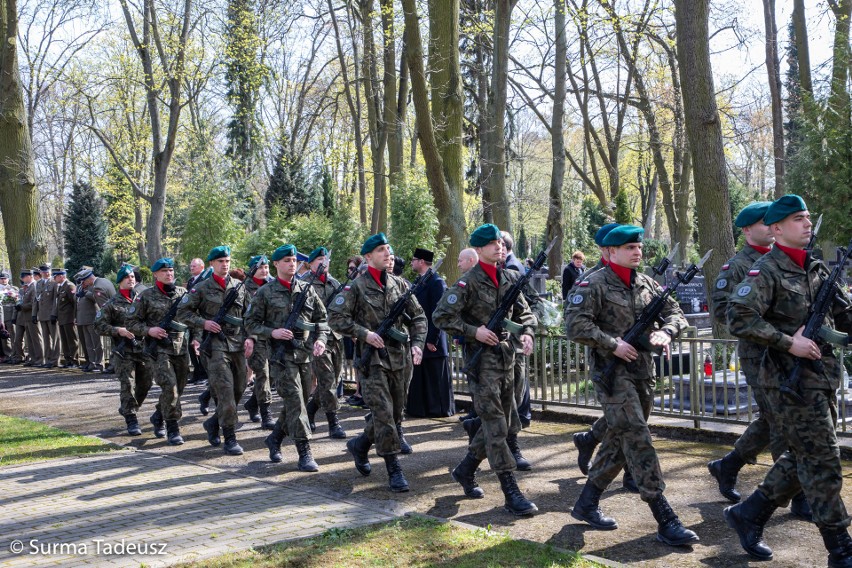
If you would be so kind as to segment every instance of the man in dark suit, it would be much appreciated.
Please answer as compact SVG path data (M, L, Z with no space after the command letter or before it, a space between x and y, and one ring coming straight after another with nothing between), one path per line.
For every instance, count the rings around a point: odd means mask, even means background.
M455 408L452 381L449 365L447 339L446 333L435 326L432 320L432 313L446 289L446 282L436 274L426 286L416 294L417 300L423 308L428 321L428 328L422 362L420 365L415 365L407 399L406 411L408 415L422 417L443 417L455 415ZM412 269L420 276L424 275L432 265L435 253L426 249L416 248L411 263Z

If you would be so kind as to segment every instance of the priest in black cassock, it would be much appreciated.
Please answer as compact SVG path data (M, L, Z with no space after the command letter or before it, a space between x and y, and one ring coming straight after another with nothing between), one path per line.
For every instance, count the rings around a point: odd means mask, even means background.
M432 315L446 288L446 282L436 274L431 280L416 296L428 319L428 330L421 364L415 366L408 394L406 412L407 416L424 417L443 417L455 415L454 396L449 364L447 335L433 324ZM417 247L412 256L411 267L419 275L425 274L433 264L434 252Z

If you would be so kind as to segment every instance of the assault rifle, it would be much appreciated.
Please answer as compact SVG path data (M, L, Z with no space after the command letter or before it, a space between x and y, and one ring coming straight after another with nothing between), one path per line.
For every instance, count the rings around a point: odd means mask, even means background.
M302 281L305 285L303 289L291 300L291 310L287 319L284 324L283 328L293 331L296 327L308 331L315 329L315 324L302 322L300 319L302 310L306 303L310 289L314 281L325 273L326 266L323 262L318 268L316 272L311 272L309 276ZM303 342L294 338L289 340L279 340L271 337L270 342L272 350L269 360L283 365L285 360L285 352L292 351L303 347Z
M544 250L540 252L534 262L510 288L493 314L486 325L487 329L500 336L504 329L516 325L506 319L509 311L516 302L534 273L540 270L544 264L550 251L557 240L553 239ZM475 383L479 383L478 368L485 346L481 344L468 360L462 371ZM499 350L499 346L494 346L495 350Z
M241 325L241 323L237 323L233 317L228 315L228 312L234 304L238 298L239 293L246 281L254 276L261 265L258 263L251 270L246 277L231 289L226 295L221 306L211 321L221 326L224 323L230 323L234 325ZM217 337L224 342L227 342L227 337L221 329L217 334L206 330L202 333L202 340L199 347L199 352L210 356L212 353L212 341L213 337Z
M174 321L179 305L186 293L185 293L174 299L169 309L164 316L156 326L165 330L174 329L175 323L186 329L184 325ZM168 338L160 339L155 339L149 336L146 340L144 354L150 358L156 359L159 346L168 347L169 343Z
M811 236L809 240L808 244L805 249L808 253L812 252L815 245L815 242L819 232L823 220L823 216L821 213L811 231Z
M815 299L810 308L802 336L813 341L821 339L826 343L832 343L848 347L849 339L847 334L837 332L823 325L826 317L830 310L836 296L839 292L836 285L841 275L852 250L852 240L847 248L839 248L842 254L839 261L832 270L828 277L820 286ZM799 392L799 387L802 365L807 360L795 356L795 364L788 377L783 382L780 388L781 394L797 405L804 406L806 402ZM823 371L824 365L820 360L808 360L815 372L819 373Z
M138 347L139 343L134 336L134 339L129 339L121 335L120 341L114 342L112 353L121 359L126 359L126 348L129 343L132 348Z
M404 315L406 305L409 299L423 288L426 284L430 282L443 262L443 259L439 259L434 266L429 268L424 274L420 276L406 292L398 298L386 316L374 331L384 340L391 339L401 343L408 341L408 336L393 327L398 319ZM369 371L369 367L373 352L376 348L369 344L365 344L359 357L354 362L354 367L366 375ZM385 359L389 357L385 347L377 350L380 358Z
M645 336L648 329L661 319L661 314L668 300L675 292L679 285L690 282L704 265L711 255L711 248L697 264L693 263L687 269L685 273L676 272L675 275L677 279L672 286L664 288L663 293L656 296L645 308L637 320L622 339L636 349L652 350ZM613 358L601 372L593 374L592 381L602 389L608 397L612 395L613 381L613 374L616 367L623 361L614 355Z

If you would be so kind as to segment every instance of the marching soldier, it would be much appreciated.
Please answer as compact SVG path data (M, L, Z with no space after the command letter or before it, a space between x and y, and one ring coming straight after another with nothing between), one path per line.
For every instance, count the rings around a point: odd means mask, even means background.
M115 370L120 383L120 401L119 414L124 417L128 434L132 436L142 435L136 413L143 403L152 384L149 366L145 360L142 350L143 343L136 338L126 327L127 315L136 297L134 290L136 283L132 265L124 265L119 270L116 277L119 292L107 301L97 314L94 325L96 332L100 335L114 338Z
M104 278L96 276L91 268L85 266L75 277L75 281L80 283L77 290L78 303L77 310L77 323L87 355L88 364L82 369L87 372L103 372L103 362L104 358L103 347L100 337L94 329L94 323L97 312L116 292L113 283Z
M467 454L451 474L462 486L467 497L482 498L485 494L476 482L475 473L481 462L487 457L490 465L497 474L505 499L505 506L508 511L519 516L531 515L538 510L535 504L526 499L518 486L513 473L518 466L506 439L521 430L515 395L514 372L515 348L506 332L499 336L485 327L491 316L520 274L516 271L499 269L497 265L503 260L503 242L499 228L492 224L484 224L471 233L470 244L479 255L479 262L462 276L460 280L446 290L432 316L435 324L449 335L465 337L465 359L470 358L478 347L484 347L478 371L478 381L470 381L473 403L481 424L470 441ZM518 325L520 340L527 355L532 351L535 320L522 294L506 316Z
M22 272L22 280L26 287L26 290L22 292L22 301L21 308L18 318L19 323L23 319L24 328L26 333L29 359L23 366L30 366L39 367L43 366L44 362L42 339L40 328L37 319L37 283L34 279L34 274L31 269Z
M369 346L374 349L367 374L360 378L361 395L371 410L363 433L347 442L347 447L353 456L356 468L365 477L372 471L368 456L371 447L375 442L377 454L384 458L389 478L389 488L396 493L410 490L397 456L401 451L400 436L397 427L397 417L401 417L406 402L407 374L411 365L421 364L427 328L426 318L416 298L410 296L405 311L409 319L407 325L400 321L394 323L393 332L385 339L373 331L379 326L395 303L409 288L406 281L387 272L390 255L388 240L382 232L367 238L360 251L367 264L367 273L356 279L337 296L330 307L330 327L341 335L356 338L364 351ZM387 357L379 356L380 349L386 350Z
M852 540L847 530L850 520L841 497L843 475L835 427L837 416L837 391L842 375L842 366L829 344L819 345L801 334L811 306L829 270L805 250L811 236L812 222L804 200L796 195L785 195L770 205L763 220L775 238L775 247L753 264L746 277L728 298L727 318L731 334L767 348L761 358L758 381L773 412L770 417L788 448L775 462L758 488L745 501L725 509L725 519L738 534L742 546L750 556L763 560L772 559L772 551L762 539L763 528L777 507L786 506L794 495L803 489L828 553L829 567L852 567ZM852 332L852 307L845 296L836 293L824 325ZM779 388L797 363L801 358L799 393L806 404L801 406L784 398Z
M319 468L312 455L310 445L311 434L303 394L310 386L311 377L310 370L308 332L315 330L317 334L312 351L314 357L322 356L327 338L326 325L326 310L313 289L295 277L298 263L296 247L291 244L285 244L275 250L271 256L278 276L275 280L261 287L253 299L246 314L246 330L250 334L249 343L255 338L268 341L271 377L284 403L281 413L271 433L265 440L271 461L277 463L282 461L281 445L285 436L290 435L294 440L299 457L298 470L308 472L316 472ZM287 329L285 325L300 294L307 294L299 322L293 329ZM285 352L279 358L274 357L276 350ZM282 349L277 350L279 342L284 342Z
M254 376L254 384L251 396L244 405L253 422L261 422L262 429L273 430L275 422L270 415L269 410L272 400L272 393L269 380L268 353L268 345L265 339L255 338L253 351L248 359L248 365ZM246 281L245 286L247 298L249 304L261 287L274 280L269 273L269 259L264 255L258 255L251 258L249 264L249 272L257 266L257 270L252 278Z
M568 339L592 347L592 373L600 373L614 357L627 363L616 365L610 395L596 384L597 397L603 406L607 429L581 494L572 511L572 516L600 530L612 530L618 527L615 520L604 516L599 507L600 495L627 463L639 487L642 500L648 503L658 524L657 540L671 546L688 545L700 540L694 532L685 528L671 508L663 493L665 487L659 463L647 424L654 397L654 367L650 352L638 350L622 339L644 309L662 290L653 279L636 271L642 261L642 227L623 225L611 230L601 242L609 251L610 265L593 273L576 286L574 295L569 294L566 324ZM665 347L688 325L675 300L669 298L661 314L662 326L650 332L649 341L653 346Z
M186 289L175 285L174 262L172 258L160 258L150 267L155 279L155 285L143 291L128 310L127 329L136 336L145 338L146 350L149 342L156 342L154 362L148 360L154 380L161 388L160 398L156 409L150 418L156 437L161 438L166 436L170 445L182 445L184 441L180 433L179 423L182 413L180 398L186 385L189 363L185 338L187 326L173 319L166 329L159 326L174 304L186 293Z
M243 455L243 449L236 440L237 404L246 388L246 356L251 354L254 342L246 339L243 327L243 315L246 305L246 291L235 279L230 277L231 250L228 245L213 247L206 258L213 270L211 277L200 282L186 294L181 302L177 317L194 328L193 337L209 339L210 347L200 353L202 364L207 372L209 384L217 400L216 413L203 423L210 444L217 448L222 442L219 434L221 429L224 439L224 452L230 455ZM236 298L220 324L213 320L227 297L237 285Z
M54 276L57 288L53 315L56 316L63 360L62 368L71 368L79 366L78 355L78 341L75 321L77 300L76 295L76 286L67 279L67 275L65 269L56 269Z
M45 264L39 267L42 277L37 286L37 318L40 325L43 341L45 363L43 368L52 368L58 365L59 359L59 339L56 319L53 313L56 300L57 284L52 278L52 272L49 264Z

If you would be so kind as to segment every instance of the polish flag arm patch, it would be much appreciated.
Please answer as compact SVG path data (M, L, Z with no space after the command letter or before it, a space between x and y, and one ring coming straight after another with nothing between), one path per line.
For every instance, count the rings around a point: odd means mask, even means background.
M760 274L760 270L758 269L753 269L748 271L748 276L756 276Z
M721 270L728 270L730 266L730 264L724 264L721 268Z

